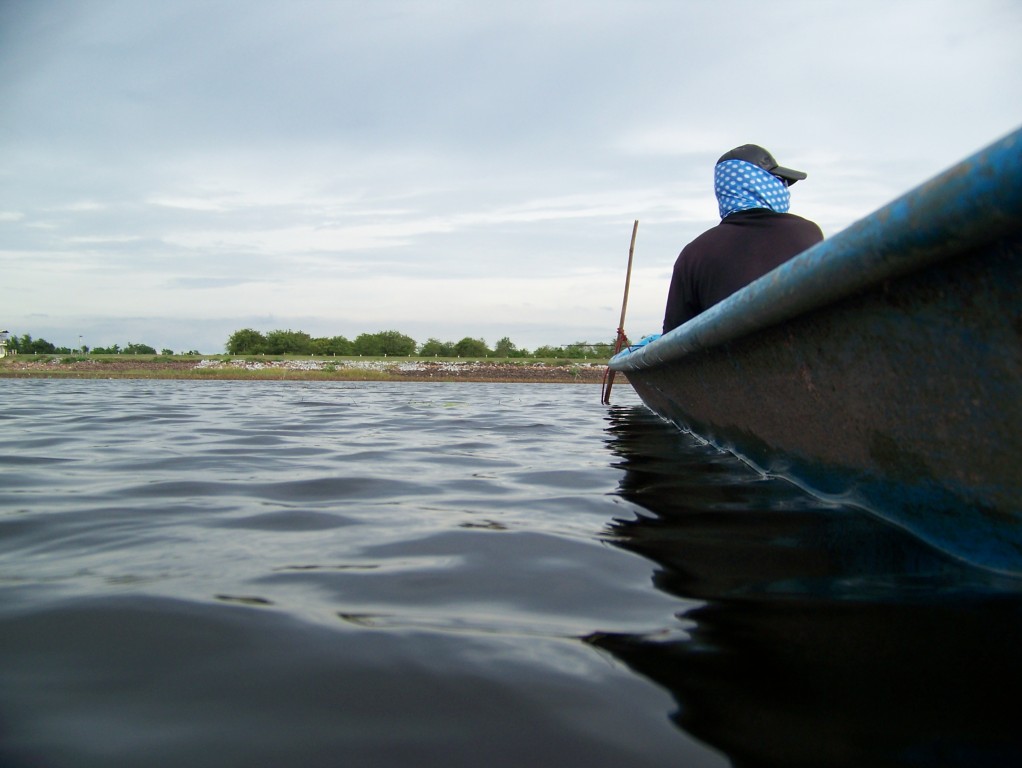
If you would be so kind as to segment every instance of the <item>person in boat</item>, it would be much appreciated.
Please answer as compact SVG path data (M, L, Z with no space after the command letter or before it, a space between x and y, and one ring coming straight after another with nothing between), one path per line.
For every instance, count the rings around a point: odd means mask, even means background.
M682 250L675 263L663 324L663 332L667 333L823 239L822 231L814 222L789 213L790 185L806 178L807 173L780 166L769 152L758 145L746 144L726 153L716 162L714 182L721 222L695 239Z

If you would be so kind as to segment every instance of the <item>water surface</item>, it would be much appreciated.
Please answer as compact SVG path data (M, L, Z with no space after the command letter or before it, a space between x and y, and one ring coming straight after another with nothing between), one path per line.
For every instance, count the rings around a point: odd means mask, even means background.
M600 407L598 388L583 385L9 380L0 417L0 764L63 766L324 766L1009 765L1022 755L1010 712L993 704L997 684L1021 679L1015 652L1022 637L1018 585L957 565L861 512L822 503L675 430L647 412L626 386L615 387L613 408Z

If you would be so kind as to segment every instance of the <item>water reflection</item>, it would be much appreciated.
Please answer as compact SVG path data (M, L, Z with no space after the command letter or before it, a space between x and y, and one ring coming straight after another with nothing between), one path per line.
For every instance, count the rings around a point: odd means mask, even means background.
M671 717L683 730L726 753L735 766L977 766L1022 765L1022 740L1017 734L1015 688L1022 679L1022 591L1018 583L968 568L863 513L813 499L782 480L763 477L733 458L680 433L640 407L611 409L609 442L624 471L619 493L642 509L634 519L614 521L608 534L616 545L654 561L653 583L664 591L702 604L679 614L678 631L656 635L598 634L587 639L670 691L678 707Z

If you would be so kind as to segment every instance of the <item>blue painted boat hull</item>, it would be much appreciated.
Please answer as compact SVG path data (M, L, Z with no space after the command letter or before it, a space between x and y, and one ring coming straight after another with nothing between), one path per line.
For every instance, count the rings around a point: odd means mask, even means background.
M862 506L946 552L985 568L1022 575L1022 134L1020 130L803 254L693 320L634 353L614 358L610 368L624 373L646 404L660 415L768 471L783 475L818 495Z

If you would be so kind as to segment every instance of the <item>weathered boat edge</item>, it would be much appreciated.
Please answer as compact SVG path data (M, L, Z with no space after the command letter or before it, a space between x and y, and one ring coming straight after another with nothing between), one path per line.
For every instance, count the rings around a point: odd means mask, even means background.
M645 403L662 416L763 469L786 477L817 495L868 509L947 553L990 570L1022 575L1022 310L1018 294L1022 279L1022 130L1002 140L771 273L693 321L637 351L612 361L612 368L624 372Z

